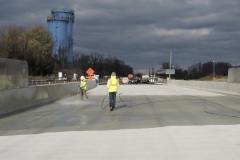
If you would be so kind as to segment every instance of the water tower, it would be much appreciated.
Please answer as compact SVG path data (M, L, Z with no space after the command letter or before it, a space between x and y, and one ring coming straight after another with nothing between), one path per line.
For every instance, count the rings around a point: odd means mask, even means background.
M55 45L53 51L53 56L59 56L59 53L64 54L67 59L68 66L69 65L73 65L73 25L75 16L74 15L74 11L72 10L64 9L58 10L52 9L51 14L51 16L47 18L48 26L48 31L52 34Z

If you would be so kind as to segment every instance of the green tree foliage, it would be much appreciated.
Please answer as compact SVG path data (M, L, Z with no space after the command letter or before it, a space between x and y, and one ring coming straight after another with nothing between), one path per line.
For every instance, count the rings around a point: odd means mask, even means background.
M12 26L8 28L2 28L1 30L0 45L0 57L5 58L23 60L28 62L29 68L29 74L34 76L45 75L51 74L53 70L54 65L52 55L51 57L53 45L54 45L51 35L45 30L41 27L37 26L33 26L29 28L25 29L21 27Z
M126 63L120 60L115 57L108 56L106 57L100 54L94 53L93 53L89 55L83 54L79 54L75 55L74 60L74 64L75 68L76 66L86 71L88 68L92 68L95 72L95 74L100 74L98 75L103 76L110 75L113 71L117 73L117 75L123 77L123 76L127 76L129 74L133 74L133 68L128 65L124 64Z

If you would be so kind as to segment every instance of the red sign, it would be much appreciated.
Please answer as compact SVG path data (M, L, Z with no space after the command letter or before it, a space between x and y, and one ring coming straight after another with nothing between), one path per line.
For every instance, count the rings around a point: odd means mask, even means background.
M92 80L93 79L92 76L94 72L94 70L90 68L85 72L88 74L89 78L89 80Z
M128 77L129 79L135 77L131 74L128 74Z

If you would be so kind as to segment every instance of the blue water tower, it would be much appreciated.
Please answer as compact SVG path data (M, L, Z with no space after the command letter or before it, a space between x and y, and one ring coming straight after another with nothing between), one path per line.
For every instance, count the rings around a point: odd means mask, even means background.
M64 54L66 56L68 65L72 66L73 64L73 25L75 16L74 15L74 11L72 10L64 9L58 10L52 9L51 14L51 16L47 18L48 26L48 30L52 35L55 43L53 51L53 56L59 56L59 54L60 52Z

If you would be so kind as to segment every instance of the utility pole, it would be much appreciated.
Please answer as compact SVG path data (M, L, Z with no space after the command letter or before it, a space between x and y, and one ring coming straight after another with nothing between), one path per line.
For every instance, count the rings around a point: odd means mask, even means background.
M171 69L172 61L172 50L170 53L170 58L169 69ZM169 74L169 81L171 78L171 74Z
M213 76L212 80L215 80L215 62L213 60Z
M154 77L155 77L157 69L155 68L157 68L156 65L156 60L155 60L154 73Z

